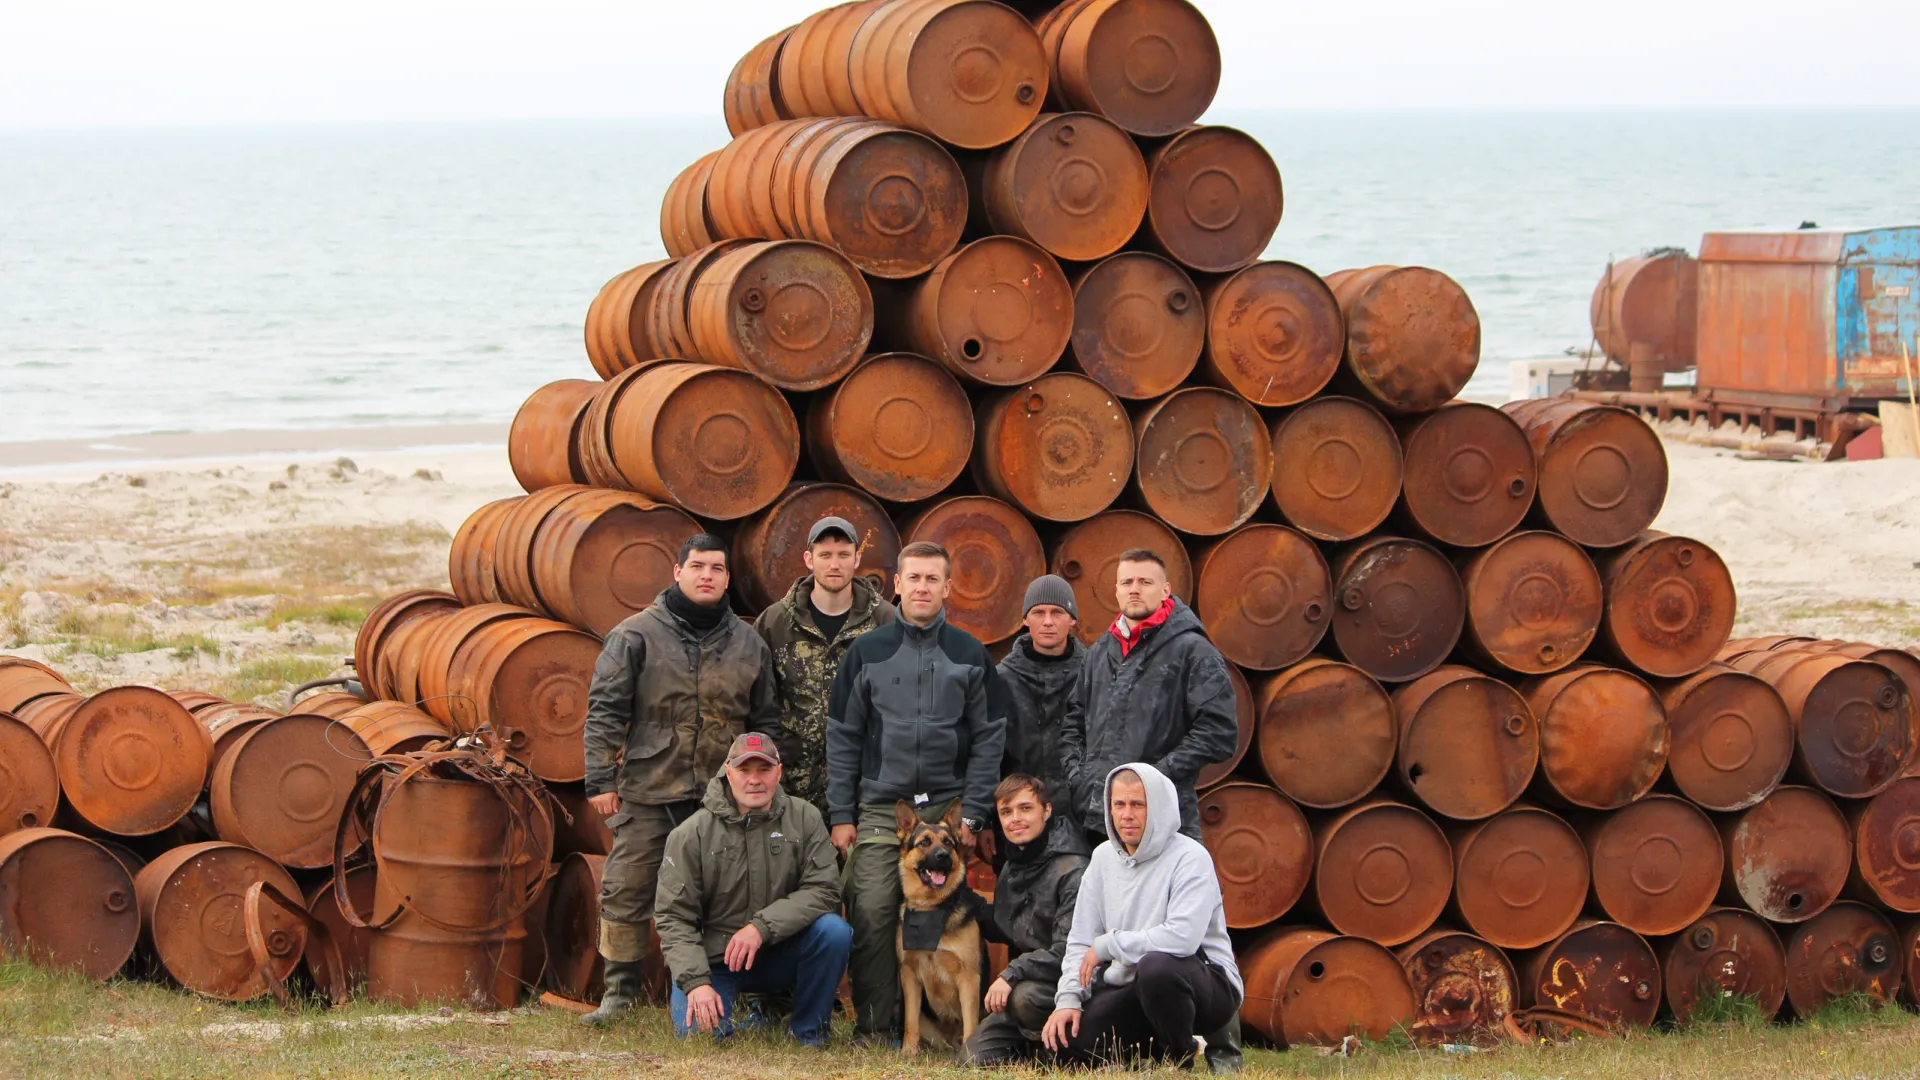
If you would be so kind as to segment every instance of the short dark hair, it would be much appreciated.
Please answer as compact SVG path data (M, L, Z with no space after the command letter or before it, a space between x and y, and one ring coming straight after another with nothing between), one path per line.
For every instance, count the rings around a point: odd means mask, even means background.
M1008 775L998 783L992 794L993 801L996 806L1001 802L1010 799L1024 791L1031 791L1039 802L1044 805L1051 805L1051 800L1045 782L1039 778L1029 774L1016 772Z
M1154 550L1145 548L1133 548L1122 552L1117 562L1151 562L1159 566L1164 572L1167 568L1167 564L1164 558Z
M708 552L718 551L725 557L728 553L728 546L725 540L711 533L701 532L693 535L683 542L679 549L676 564L683 565L694 551Z
M948 551L940 544L930 541L915 541L904 546L900 551L895 565L903 564L907 558L937 558L943 561L947 572L951 572L952 562Z

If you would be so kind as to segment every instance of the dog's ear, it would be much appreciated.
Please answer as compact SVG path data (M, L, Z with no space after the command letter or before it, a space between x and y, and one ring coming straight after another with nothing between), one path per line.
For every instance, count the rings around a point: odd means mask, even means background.
M904 840L920 822L919 816L913 805L905 800L898 800L895 807L896 825L896 830L899 836Z
M942 819L942 823L958 837L963 823L963 811L960 801L956 800L949 804L948 808Z

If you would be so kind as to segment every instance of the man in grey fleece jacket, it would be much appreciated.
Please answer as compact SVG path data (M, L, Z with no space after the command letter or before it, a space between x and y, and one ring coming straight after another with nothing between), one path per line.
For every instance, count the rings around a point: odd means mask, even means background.
M1222 896L1211 857L1201 843L1180 834L1179 796L1173 782L1149 764L1129 763L1110 771L1105 780L1107 841L1096 848L1082 880L1055 998L1056 1008L1042 1033L1044 1044L1070 1062L1101 1063L1149 1056L1185 1065L1196 1054L1195 1036L1220 1029L1239 1007L1245 992L1227 933Z

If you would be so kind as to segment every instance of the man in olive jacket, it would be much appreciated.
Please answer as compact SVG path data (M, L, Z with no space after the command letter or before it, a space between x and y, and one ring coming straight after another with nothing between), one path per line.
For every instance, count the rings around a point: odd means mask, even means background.
M735 739L722 774L710 780L700 809L670 833L659 877L656 916L664 957L673 979L671 1013L678 1035L698 1030L724 1037L734 1030L739 993L791 993L790 1033L805 1045L826 1046L836 989L847 962L853 931L841 916L837 858L820 811L782 790L780 753L770 736L752 731Z

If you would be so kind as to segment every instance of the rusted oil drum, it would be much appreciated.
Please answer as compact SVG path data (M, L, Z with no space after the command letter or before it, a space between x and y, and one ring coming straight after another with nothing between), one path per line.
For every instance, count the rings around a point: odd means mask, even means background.
M1316 855L1311 893L1326 921L1342 933L1357 935L1390 947L1413 939L1430 928L1446 906L1453 887L1454 859L1446 837L1434 822L1413 807L1375 798L1314 824Z
M1310 927L1283 927L1239 954L1238 961L1246 989L1240 1012L1241 1022L1278 1046L1337 1046L1351 1034L1378 1041L1415 1017L1415 1001L1404 970L1389 950L1363 938L1339 935Z
M1553 532L1517 532L1479 551L1464 562L1461 573L1468 597L1465 642L1474 657L1520 675L1541 675L1560 670L1579 660L1594 639L1603 615L1602 579L1582 547Z
M1791 774L1840 797L1865 798L1881 792L1905 771L1916 747L1915 728L1916 711L1903 682L1885 666L1831 653L1810 653L1786 650L1736 656L1731 665L1766 680L1779 692L1795 722L1797 736Z
M603 815L592 808L582 787L574 785L548 784L548 790L565 813L555 815L555 853L557 858L574 853L605 856L610 853L612 837Z
M714 165L721 152L717 150L703 155L677 174L664 195L661 208L660 229L663 243L672 258L681 258L717 241L707 211L707 191ZM765 122L786 118L778 117Z
M1716 908L1661 945L1661 966L1666 1005L1678 1025L1687 1026L1700 1003L1740 997L1751 1002L1764 1022L1777 1015L1786 993L1786 960L1779 937L1765 920L1737 908Z
M1517 528L1533 505L1537 473L1533 450L1520 426L1501 410L1484 404L1456 400L1427 415L1403 419L1399 427L1404 459L1404 481L1396 518L1419 535L1451 546L1469 548L1490 544Z
M334 863L336 828L360 768L372 757L367 745L349 731L337 730L335 720L308 714L292 714L261 723L241 735L213 772L209 801L215 827L222 840L253 849L292 869L316 869ZM350 834L349 841L356 850L362 838Z
M729 521L752 514L768 505L790 481L799 458L799 431L792 410L776 389L746 372L699 364L667 364L648 369L620 400L608 426L614 462L631 488L654 499L668 501L699 517Z
M1846 821L1831 801L1817 790L1799 786L1782 786L1752 808L1719 820L1726 862L1720 893L1722 903L1738 904L1773 922L1797 924L1827 909L1843 891L1852 863L1851 839Z
M1577 833L1558 816L1537 808L1522 805L1452 833L1455 870L1450 916L1496 945L1510 949L1536 948L1558 937L1574 923L1586 903L1590 879L1588 854Z
M575 627L538 618L495 621L479 628L461 642L447 672L452 729L462 733L487 728L503 735L508 752L542 780L576 781L586 775L582 733L586 721L588 691L602 645L599 638Z
M1338 300L1346 323L1345 365L1334 384L1371 399L1389 413L1417 413L1438 409L1454 399L1471 378L1480 360L1481 330L1478 314L1463 288L1442 272L1422 267L1379 266L1335 272L1325 279Z
M52 822L60 800L59 776L51 752L32 728L9 713L0 712L0 836L17 830L47 827Z
M976 449L972 462L974 475L983 490L1013 504L1034 517L1057 522L1078 522L1103 511L1122 493L1133 473L1134 451L1131 423L1122 402L1097 382L1082 375L1055 371L1016 389L981 399L976 412Z
M146 859L119 841L98 837L90 837L92 841L108 851L121 866L127 871L129 883L147 863Z
M808 547L807 535L814 523L829 515L843 518L858 531L859 574L868 577L881 597L891 595L892 578L901 544L899 535L885 509L871 496L856 488L835 484L795 484L763 513L745 525L733 538L731 576L738 596L751 610L763 610L788 594L794 582L808 573L803 557Z
M1611 813L1583 822L1583 833L1592 863L1592 891L1595 902L1608 917L1644 935L1657 936L1680 932L1711 908L1718 890L1724 861L1719 834L1707 815L1681 798L1655 794Z
M813 398L806 417L806 437L810 458L823 477L858 486L883 500L912 503L932 496L943 490L963 473L974 439L973 409L959 381L940 364L910 353L888 353L867 358L837 386Z
M1538 762L1540 738L1534 715L1518 692L1503 682L1464 666L1448 665L1393 691L1394 713L1400 722L1395 764L1400 784L1433 813L1455 820L1478 820L1505 810L1526 790Z
M773 77L782 105L796 116L851 116L860 114L860 105L853 97L846 58L854 35L869 12L880 6L881 0L858 0L836 4L815 12L791 28L777 59Z
M193 714L158 689L126 685L91 695L63 716L47 716L43 727L30 707L23 718L51 748L66 805L88 826L116 836L142 836L160 832L182 818L192 807L207 781L211 743Z
M906 302L896 307L886 325L889 336L914 352L934 358L964 380L992 386L1019 386L1048 371L1061 357L1073 329L1073 293L1065 275L1051 255L1030 242L1012 236L990 236L971 242L941 261L928 276L912 284Z
M565 379L543 385L530 396L516 413L509 431L508 458L516 479L528 493L555 485L587 482L577 455L578 430L594 393L603 384L585 379Z
M51 694L74 693L73 689L66 679L45 665L25 658L5 656L0 658L0 711L17 714L23 706L39 697Z
M0 954L22 957L38 965L74 972L96 981L111 978L126 964L139 940L141 925L132 878L121 862L101 845L70 832L44 827L28 827L0 835Z
M988 644L1011 638L1020 628L1023 616L1022 601L1026 585L1046 572L1044 550L1036 530L1018 510L998 500L982 496L967 496L941 501L918 514L901 530L904 543L930 541L943 545L952 560L952 588L945 615L950 622Z
M1258 719L1251 686L1240 666L1228 664L1227 668L1235 699L1236 737L1235 747L1229 758L1205 764L1195 776L1195 789L1203 789L1224 781L1233 776L1251 748L1257 729Z
M1541 679L1530 680L1519 687L1540 725L1541 758L1534 789L1541 798L1593 810L1608 810L1627 805L1645 795L1659 778L1669 755L1670 735L1663 707L1651 688L1632 673L1593 665L1581 665Z
M390 687L382 684L378 673L379 659L385 640L398 626L432 612L456 609L462 605L452 593L438 590L407 590L390 596L371 609L357 632L354 647L354 666L362 682L374 697L397 698Z
M1421 677L1444 662L1460 638L1465 616L1465 592L1455 567L1435 549L1419 541L1379 536L1348 545L1332 561L1335 601L1332 640L1344 659L1384 682L1405 682Z
M1173 393L1147 407L1135 417L1137 483L1147 508L1173 528L1195 535L1214 536L1230 532L1250 519L1266 496L1273 474L1272 444L1264 422L1252 405L1238 395L1214 388L1190 387Z
M1346 338L1341 311L1328 285L1309 269L1291 262L1257 262L1209 285L1205 291L1206 331L1203 370L1208 381L1234 390L1259 406L1284 406L1302 403L1325 387L1339 367Z
M400 702L383 700L370 702L340 718L336 724L359 739L374 756L413 753L433 743L451 738L451 733L441 721L427 713ZM335 731L328 731L327 740L345 742Z
M1899 1000L1909 1008L1920 1008L1920 920L1907 920L1901 928L1900 949L1902 976Z
M548 958L547 983L556 993L575 1001L597 1001L604 989L604 962L598 951L600 895L605 859L602 855L572 854L560 861L550 886L546 917L542 926ZM648 959L657 963L657 951L649 951Z
M1503 1025L1515 1006L1517 975L1502 950L1473 935L1449 929L1435 929L1395 951L1408 977L1415 1003L1415 1017L1408 1031L1418 1045L1483 1044L1503 1036Z
M1685 680L1665 684L1661 694L1672 734L1667 777L1679 792L1705 809L1723 811L1742 810L1760 801L1779 784L1791 761L1795 742L1793 721L1783 700L1770 683L1717 662Z
M1582 920L1552 943L1519 958L1521 1004L1526 1007L1545 1007L1571 1012L1616 1030L1647 1029L1656 1018L1662 998L1661 970L1651 946L1639 934L1614 922Z
M506 511L501 518L494 542L493 573L497 601L538 612L546 609L535 581L531 553L535 537L548 519L573 497L589 489L568 485L561 487L547 488L526 497Z
M1854 898L1906 914L1920 913L1920 777L1911 776L1901 779L1870 799L1851 803L1846 809L1853 843L1854 857L1848 891Z
M1539 464L1538 495L1534 516L1545 525L1588 547L1613 547L1630 542L1650 525L1664 503L1668 482L1668 463L1659 436L1637 415L1625 409L1565 398L1513 401L1502 408L1525 429Z
M411 699L416 706L426 711L457 732L471 731L456 720L455 707L469 708L472 703L456 702L451 676L454 658L468 638L490 623L508 620L530 620L540 618L537 612L507 604L486 604L462 608L439 619L404 642L411 655L403 664L399 682L416 687L416 696ZM414 672L412 680L406 674L408 667Z
M589 484L593 486L626 489L631 486L615 465L610 440L610 418L617 409L618 403L640 376L660 363L651 362L621 373L610 380L596 393L577 432L577 454Z
M689 254L662 271L659 282L651 292L651 307L645 312L647 342L653 353L640 355L641 365L663 359L697 360L732 367L739 367L721 357L708 357L692 334L694 288L707 272L728 255L760 246L754 239L734 238L722 240Z
M1252 524L1200 549L1195 558L1196 586L1193 607L1207 629L1209 638L1231 662L1260 671L1278 670L1305 659L1326 633L1332 601L1328 567L1316 544L1300 533L1280 525Z
M375 914L382 919L398 906L448 928L482 931L503 925L525 909L548 870L553 842L552 819L545 806L521 788L503 789L469 780L452 780L418 773L390 789L386 803L373 824L379 895Z
M1731 634L1737 602L1732 576L1718 554L1709 546L1693 539L1649 531L1600 559L1600 572L1605 582L1605 609L1600 628L1603 646L1633 668L1658 677L1685 677L1711 663Z
M1257 140L1232 127L1212 125L1189 127L1157 146L1148 157L1149 193L1146 216L1136 243L1172 258L1194 272L1229 273L1253 263L1267 247L1281 219L1283 208L1282 178L1272 158Z
M1783 935L1786 976L1786 1001L1794 1016L1810 1018L1833 1000L1851 994L1863 994L1878 1004L1893 1004L1900 989L1904 972L1898 932L1883 914L1864 904L1841 901L1811 920L1788 929Z
M700 531L700 524L682 511L637 494L599 489L571 488L572 493L540 521L525 554L533 596L550 615L604 636L616 625L649 605L671 582L680 543Z
M456 532L449 550L449 578L453 594L463 605L502 603L495 567L501 528L509 516L526 500L528 496L516 496L483 504L466 518ZM554 488L550 486L536 490L552 492Z
M243 910L245 892L254 882L263 882L295 901L303 895L287 872L269 858L243 846L222 842L208 842L177 847L154 859L134 880L145 943L152 949L166 975L185 988L219 1000L244 1001L264 995L270 989L250 954ZM308 939L305 924L273 903L261 904L262 926L270 959L269 972L283 981L300 962Z
M1336 542L1353 540L1375 530L1389 515L1402 487L1401 447L1393 429L1375 408L1352 398L1332 396L1317 399L1293 409L1274 421L1271 431L1275 466L1271 488L1273 502L1287 522L1316 539Z
M1053 548L1049 568L1072 585L1078 609L1077 634L1085 645L1094 643L1120 615L1117 605L1118 556L1125 551L1142 548L1156 552L1166 561L1169 583L1175 595L1191 603L1195 598L1192 567L1186 549L1176 534L1163 523L1150 515L1128 510L1110 510L1078 524L1063 533Z
M1295 801L1314 808L1331 809L1351 804L1371 792L1392 768L1397 728L1392 700L1378 682L1357 668L1314 656L1264 680L1256 689L1258 755L1264 772L1282 792Z
M1061 112L1041 115L1011 142L994 150L986 160L974 198L977 212L992 232L1013 235L1032 242L1059 259L1086 262L1104 258L1120 250L1137 231L1145 211L1147 196L1147 165L1133 139L1111 121L1089 112Z
M519 1001L528 936L524 914L493 930L477 932L443 929L409 912L375 935L368 951L367 996L370 1001L410 1008L431 1004L457 1004L483 1010L512 1008Z
M1824 640L1799 643L1798 648L1802 651L1828 652L1884 665L1893 671L1907 687L1910 699L1920 704L1920 655L1909 649L1883 648L1868 643Z
M608 379L662 355L661 344L653 339L651 325L658 291L669 275L679 267L678 258L641 264L617 275L606 283L589 306L584 332L589 360L602 379Z
M1817 643L1817 639L1809 637L1792 635L1770 635L1760 637L1731 639L1723 646L1718 658L1723 661L1730 661L1733 656L1749 652L1762 652L1796 647Z
M759 42L738 61L727 77L723 98L723 112L730 134L737 136L755 128L794 117L785 106L777 89L776 75L780 54L794 28L789 27ZM668 233L663 209L662 235Z
M1201 12L1185 0L1066 0L1035 23L1051 70L1049 100L1058 106L1100 113L1136 136L1164 136L1180 131L1205 112L1217 89L1221 70L1220 50L1212 29Z
M166 693L191 712L197 713L207 707L228 703L226 699L205 691L191 690L169 689Z
M1214 860L1224 898L1226 925L1234 930L1262 927L1286 915L1304 892L1312 875L1314 856L1312 836L1305 816L1279 792L1265 785L1235 781L1214 786L1198 796L1204 842Z
M240 737L259 725L278 718L283 714L240 703L227 702L198 711L196 718L212 741L208 782L210 786L213 773L218 769L223 759L230 754Z
M380 654L377 680L381 685L380 693L383 698L410 703L418 707L424 707L419 678L427 642L437 633L441 625L454 617L455 612L466 609L456 608L452 611L433 611L399 626L388 636Z
M845 65L859 113L924 131L947 143L974 150L997 146L1015 137L1035 118L1046 98L1049 68L1034 27L1009 8L987 0L890 0L874 7L855 31L844 54L824 54L825 62Z
M1199 289L1179 266L1160 256L1145 252L1121 252L1081 271L1073 279L1074 322L1065 361L1124 399L1139 400L1156 398L1177 388L1190 375L1199 359L1207 331L1206 311Z
M294 711L337 719L367 704L367 699L355 694L337 690L325 690L297 698L294 703Z
M844 377L866 352L874 324L873 296L864 278L846 257L826 245L806 240L782 240L748 245L723 253L700 269L688 296L687 320L697 359L753 372L785 390L817 390Z
M306 906L309 913L327 927L331 939L338 950L349 988L358 988L365 983L372 941L377 932L370 929L353 927L347 921L336 900L333 879L329 877L313 887L306 896ZM375 900L375 869L370 865L361 865L347 871L347 885L349 896L363 920L372 911ZM316 985L326 986L320 974L328 960L316 937L310 935L303 961Z

